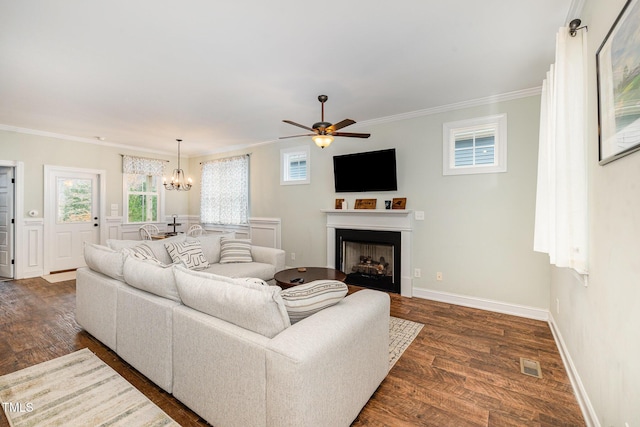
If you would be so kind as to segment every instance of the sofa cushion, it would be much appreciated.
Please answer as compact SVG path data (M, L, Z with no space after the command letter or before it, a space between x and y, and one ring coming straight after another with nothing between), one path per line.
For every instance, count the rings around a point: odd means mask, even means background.
M181 301L177 288L174 274L172 270L172 265L161 264L156 260L142 260L132 256L126 256L124 263L124 280L131 286L168 299L179 302Z
M165 244L165 246L174 263L182 262L188 269L201 270L206 268L210 265L203 253L200 241L184 241L182 242L170 242Z
M206 259L211 264L220 262L220 242L222 238L234 238L236 234L232 232L230 233L206 234L197 237L193 237L187 236L186 241L199 241L202 245L202 250Z
M333 305L341 301L346 295L348 291L348 287L345 283L334 280L317 280L305 284L299 285L283 290L281 294L291 322L293 324L323 309Z
M112 278L120 281L124 280L123 275L124 254L119 251L115 251L105 246L94 244L84 244L84 256L87 266L95 271L106 275Z
M184 305L267 337L272 338L290 325L289 317L280 294L280 287L258 285L254 283L236 280L203 272L196 272L177 265L173 268L179 293Z
M221 251L220 264L230 263L251 262L253 261L251 253L251 241L246 239L222 238L221 241Z
M212 264L205 270L206 272L219 275L233 278L248 277L258 278L267 281L272 280L275 273L275 266L271 264L253 262L249 263L237 263L219 264L221 263Z

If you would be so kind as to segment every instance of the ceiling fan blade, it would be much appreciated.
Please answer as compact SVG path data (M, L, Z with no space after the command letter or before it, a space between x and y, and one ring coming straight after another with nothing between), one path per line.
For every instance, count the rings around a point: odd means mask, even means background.
M339 132L335 132L331 134L334 136L347 137L366 138L369 138L371 134L367 133L357 133Z
M328 131L334 132L338 130L356 123L354 120L350 119L344 119L342 121L332 125L327 128L327 132Z
M296 135L281 137L279 137L279 139L296 138L296 137L311 136L315 136L316 134L317 133L314 133L310 134L306 134Z
M315 130L311 128L301 124L288 120L283 120L283 122L299 127L310 131L315 132Z

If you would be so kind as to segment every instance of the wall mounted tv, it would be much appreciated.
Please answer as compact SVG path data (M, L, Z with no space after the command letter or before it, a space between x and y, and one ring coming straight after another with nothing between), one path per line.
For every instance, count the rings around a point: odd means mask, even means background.
M346 192L389 191L397 191L396 157L394 149L382 150L335 156L333 157L335 190L337 193Z

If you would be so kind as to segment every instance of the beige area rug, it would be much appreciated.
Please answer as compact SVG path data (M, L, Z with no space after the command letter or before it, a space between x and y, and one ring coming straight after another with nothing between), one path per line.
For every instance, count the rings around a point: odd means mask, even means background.
M43 279L50 283L56 283L64 281L73 280L77 279L76 278L76 271L66 271L68 272L64 272L46 275L41 276Z
M390 323L389 362L389 369L391 369L418 334L425 324L423 324L390 316Z
M145 396L90 351L86 348L64 356L0 377L0 401L11 426L96 426L100 425L119 426L175 426L179 425Z

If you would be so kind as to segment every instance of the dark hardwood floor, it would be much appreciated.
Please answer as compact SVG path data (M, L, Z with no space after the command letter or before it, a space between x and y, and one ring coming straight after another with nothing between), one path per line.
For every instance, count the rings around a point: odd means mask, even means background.
M548 325L542 322L415 298L411 299L392 294L391 315L423 323L425 327L397 363L355 421L353 426L585 426L584 421ZM87 347L146 395L181 425L207 425L204 421L170 395L160 389L79 327L74 320L75 296L75 281L51 284L39 278L0 283L0 376ZM540 361L543 378L539 379L520 373L520 356ZM3 413L0 417L0 427L9 426Z

